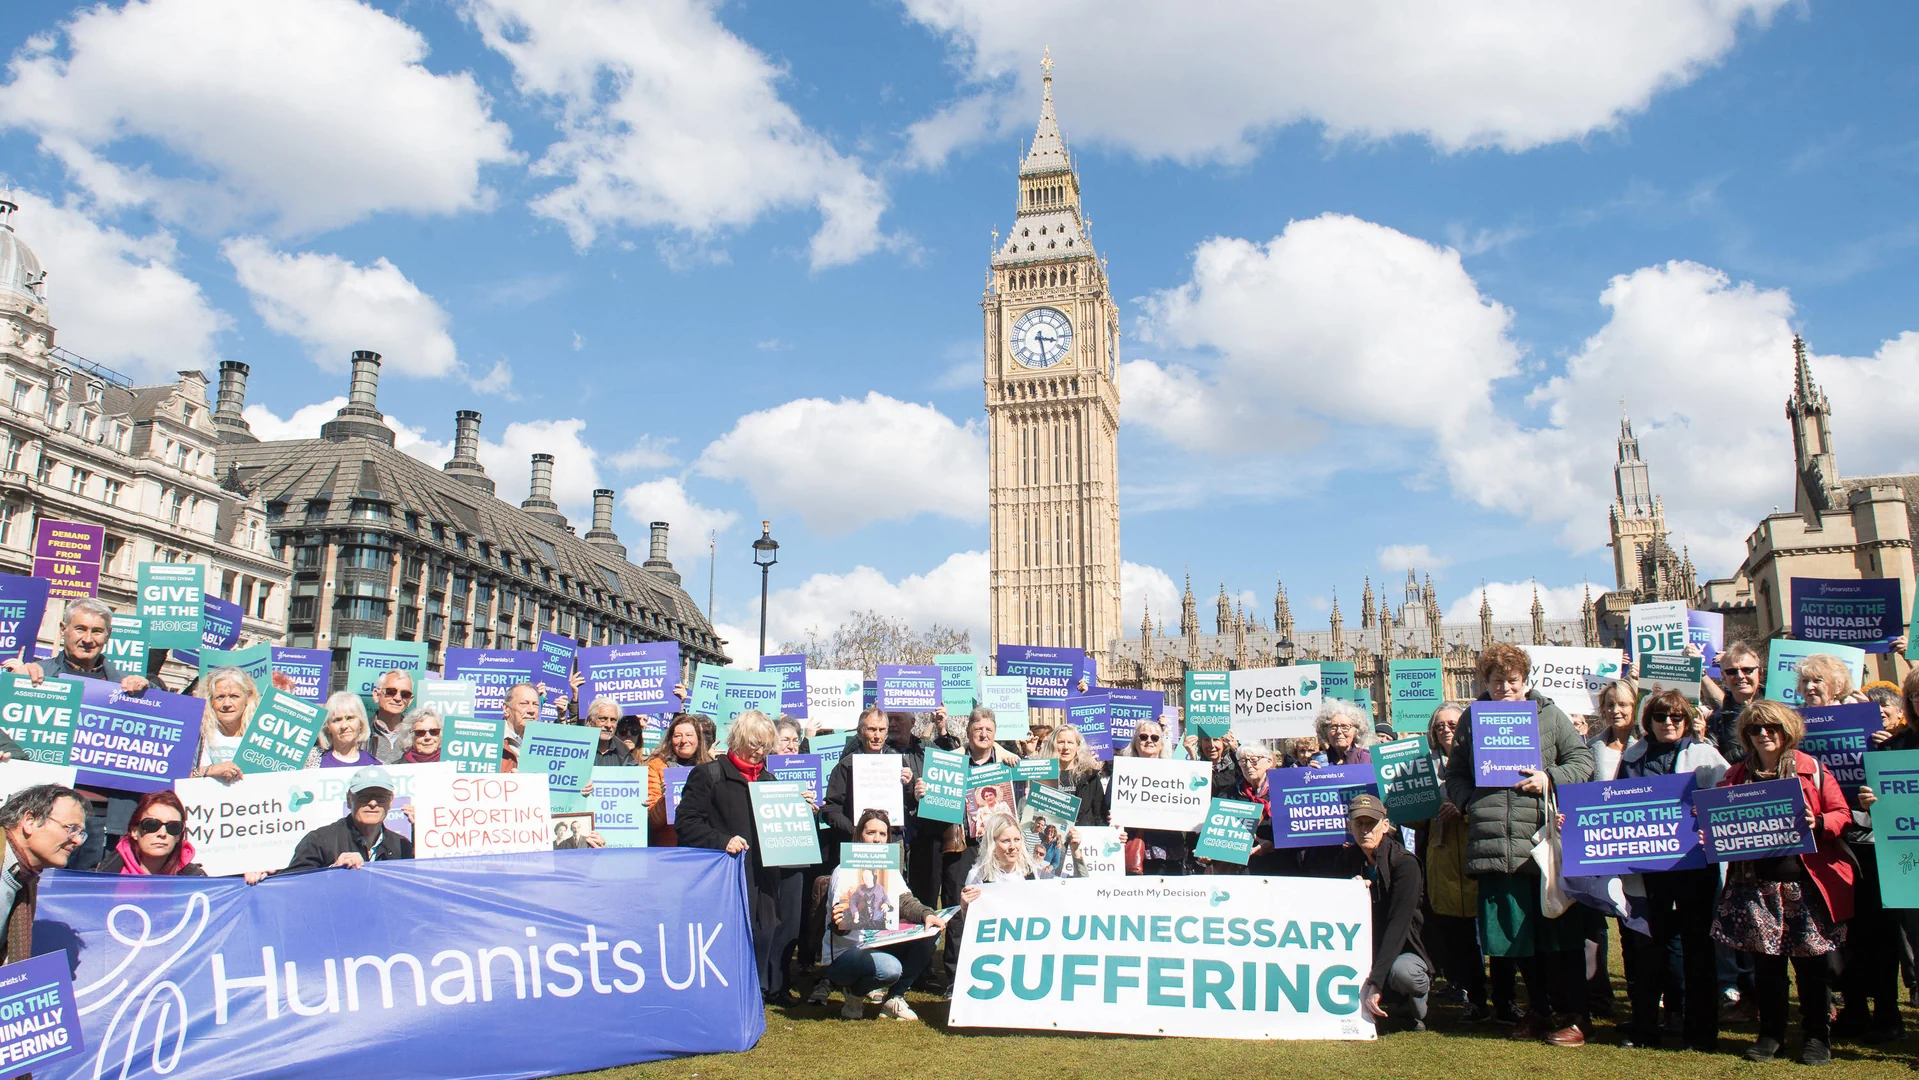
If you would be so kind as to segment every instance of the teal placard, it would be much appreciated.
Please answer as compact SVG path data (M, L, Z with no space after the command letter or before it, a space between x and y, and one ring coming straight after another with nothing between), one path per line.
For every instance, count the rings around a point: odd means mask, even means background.
M269 685L273 661L271 644L260 643L236 650L201 649L199 653L199 672L202 679L211 671L223 667L236 667L241 669L263 689Z
M1014 771L1011 766L995 762L980 766L974 766L968 769L966 787L968 791L1010 782L1014 779Z
M919 799L918 816L923 819L951 823L963 822L968 760L964 753L930 748L923 750L922 779L926 786L925 794Z
M70 742L83 690L80 681L60 678L46 679L36 687L29 676L0 675L0 728L24 750L28 760L43 764L61 766L68 764Z
M1065 835L1076 823L1081 801L1077 796L1043 784L1033 784L1027 788L1026 797L1019 807L1019 825L1029 847L1042 847L1049 844L1060 845L1064 843ZM1045 835L1041 830L1050 830Z
M1418 732L1427 730L1434 710L1445 700L1444 687L1443 660L1436 658L1393 660L1389 662L1390 722L1396 732Z
M1057 780L1060 772L1060 764L1058 758L1029 758L1019 761L1014 767L1014 779L1023 781L1042 780Z
M648 769L637 766L596 766L591 769L592 791L583 797L594 816L594 828L611 848L640 848L649 846L647 797L648 793Z
M112 617L111 633L104 650L105 661L115 670L130 674L145 674L147 670L148 646L146 639L146 620L140 616L116 614Z
M1863 757L1867 785L1878 797L1870 809L1875 839L1875 848L1883 906L1890 908L1919 908L1919 750L1867 752Z
M781 715L780 705L784 678L777 672L766 673L727 669L722 680L717 713L712 716L723 732L727 730L733 721L746 711L756 710L774 720Z
M1321 677L1321 691L1324 696L1349 701L1357 701L1357 688L1355 683L1356 667L1353 662L1332 662L1318 661Z
M454 763L459 771L465 773L494 773L499 771L506 722L500 717L490 718L443 716L442 760Z
M982 675L979 680L979 696L982 705L994 712L998 730L1012 732L1026 731L1029 727L1029 702L1025 675Z
M813 809L805 800L806 785L798 782L778 781L761 781L747 784L757 827L760 862L762 866L813 866L822 861Z
M1363 688L1357 688L1351 700L1360 710L1370 724L1377 723L1377 714L1374 709L1374 703L1371 690Z
M304 769L326 715L324 709L269 687L263 687L260 700L243 731L241 744L233 759L243 774L295 771Z
M1194 856L1243 866L1249 862L1258 822L1263 812L1259 803L1213 797L1194 852Z
M726 668L700 662L696 667L687 711L716 719L720 709L720 697L726 675Z
M1804 704L1797 692L1797 666L1808 656L1821 653L1837 656L1848 665L1855 687L1863 681L1865 652L1861 649L1847 645L1786 639L1772 639L1769 644L1765 682L1765 697L1799 708Z
M473 718L476 710L476 693L473 684L461 681L451 681L428 678L421 684L416 684L416 706L421 709L432 708L443 720L453 718Z
M1186 729L1192 734L1203 734L1215 739L1224 737L1230 728L1231 708L1229 673L1221 671L1190 671L1185 674L1184 701Z
M524 773L547 775L551 792L580 793L590 778L599 735L599 728L545 721L535 721L527 724L522 740L519 758L519 770Z
M1376 743L1370 750L1381 798L1394 825L1404 825L1426 820L1436 816L1444 800L1436 767L1431 756L1427 734L1405 734L1389 742Z
M949 716L960 716L969 713L979 701L980 658L967 654L943 654L934 657L934 661L941 671L941 684L942 702Z
M195 563L163 563L143 562L138 565L139 615L147 620L146 640L150 647L195 650L202 646L205 567Z
M854 869L901 870L903 865L900 845L892 843L871 843L841 842L840 847L840 867Z
M396 670L406 671L412 678L416 697L425 678L428 647L425 642L364 638L356 638L351 643L348 664L346 689L360 695L370 717L377 711L373 693L375 682L389 671Z

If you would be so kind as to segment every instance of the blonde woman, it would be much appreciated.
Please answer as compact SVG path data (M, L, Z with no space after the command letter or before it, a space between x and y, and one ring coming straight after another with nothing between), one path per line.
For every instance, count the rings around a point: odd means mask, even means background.
M1077 796L1080 801L1075 825L1103 826L1107 819L1107 797L1101 774L1101 765L1075 725L1065 724L1053 730L1043 745L1041 757L1056 757L1060 763L1060 775L1056 786Z
M365 749L368 724L364 706L358 694L350 691L340 691L331 695L326 701L326 718L320 731L320 746L309 756L308 767L362 767L380 764L379 759Z
M1855 692L1851 671L1847 664L1836 656L1821 653L1808 656L1797 665L1798 693L1805 707L1826 707L1854 701L1865 701L1864 696Z
M243 733L262 696L252 678L239 667L216 668L206 678L203 689L206 701L193 776L208 776L230 784L243 775L234 760L240 746Z
M979 885L996 881L1049 879L1054 876L1049 865L1034 861L1023 840L1023 832L1012 814L1001 812L993 814L986 822L985 834L988 838L988 845L969 873L961 893L962 902L969 905L981 896Z

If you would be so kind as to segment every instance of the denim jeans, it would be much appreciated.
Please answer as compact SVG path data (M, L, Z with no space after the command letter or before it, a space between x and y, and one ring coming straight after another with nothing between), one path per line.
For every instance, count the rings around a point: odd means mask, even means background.
M900 944L872 949L844 948L825 970L824 976L829 982L848 987L853 995L862 996L876 989L890 987L889 996L901 996L910 989L930 964L934 949L932 938L922 938Z

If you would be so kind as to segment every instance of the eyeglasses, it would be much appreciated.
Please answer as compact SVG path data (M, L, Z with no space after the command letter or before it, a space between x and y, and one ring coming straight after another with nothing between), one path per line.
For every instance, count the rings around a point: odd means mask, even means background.
M1140 743L1157 743L1162 741L1162 737L1158 735L1140 734L1135 737Z
M1745 676L1749 677L1757 675L1761 669L1757 666L1728 667L1722 666L1722 670L1725 674Z
M402 700L409 700L414 696L412 690L407 690L388 687L390 688L381 688L380 693L384 696L398 698Z
M71 824L63 823L48 817L43 819L45 823L54 825L64 829L68 837L75 843L83 843L87 835L84 824Z
M1781 736L1785 733L1782 725L1770 722L1759 722L1748 726L1747 730L1752 733L1769 733L1776 736Z
M1650 722L1655 723L1666 721L1684 722L1687 718L1682 714L1666 711L1648 712L1646 719Z
M437 737L441 734L442 728L417 728L413 730L416 737Z
M165 821L150 817L140 819L136 826L136 831L141 835L147 835L157 832L164 831L171 837L180 837L184 830L184 823L179 820Z
M1341 723L1327 724L1327 732L1337 731L1354 732L1358 729L1354 725Z

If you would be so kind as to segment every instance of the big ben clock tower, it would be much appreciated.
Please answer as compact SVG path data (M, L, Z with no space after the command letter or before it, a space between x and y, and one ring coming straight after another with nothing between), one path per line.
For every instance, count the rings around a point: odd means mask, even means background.
M1007 237L995 237L989 284L983 297L986 407L989 431L992 634L996 643L1079 647L1102 657L1119 633L1120 567L1117 502L1118 313L1081 209L1079 179L1055 118L1050 55L1043 63L1044 91L1037 133L1019 170L1017 216Z

